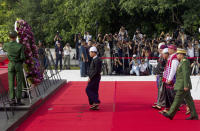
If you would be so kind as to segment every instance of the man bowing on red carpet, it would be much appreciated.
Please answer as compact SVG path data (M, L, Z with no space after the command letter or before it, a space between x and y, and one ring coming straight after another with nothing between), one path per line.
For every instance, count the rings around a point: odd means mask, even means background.
M98 94L99 88L99 84L101 79L101 75L102 63L101 59L97 56L97 48L95 47L91 47L89 51L90 51L90 56L92 57L92 61L90 65L89 74L88 84L86 90L87 95L89 100L90 108L90 109L94 110L98 110L99 108L100 101L99 98L99 92Z

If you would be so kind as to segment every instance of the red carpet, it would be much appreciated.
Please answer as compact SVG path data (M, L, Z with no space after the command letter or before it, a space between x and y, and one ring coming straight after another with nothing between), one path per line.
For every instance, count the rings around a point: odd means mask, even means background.
M8 69L4 69L0 68L0 80L2 85L3 83L3 86L7 91L9 87L8 86Z
M4 69L3 68L7 69L8 67L9 60L7 59L2 62L0 62L0 69Z
M166 119L155 110L151 108L152 103L154 103L156 96L156 91L155 82L101 82L100 89L100 98L102 102L101 106L101 110L97 111L88 111L88 105L87 98L85 92L86 82L71 82L66 85L56 93L41 107L33 114L22 124L20 126L16 131L200 131L200 121L189 121L183 120L188 117L184 115L185 111L186 110L182 109L178 112L173 121ZM200 113L200 102L196 100L196 105L199 115Z

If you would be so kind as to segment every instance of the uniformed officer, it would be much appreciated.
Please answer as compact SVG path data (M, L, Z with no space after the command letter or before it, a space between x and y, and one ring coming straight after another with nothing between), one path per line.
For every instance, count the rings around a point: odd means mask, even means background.
M192 89L192 86L190 76L190 62L185 58L186 52L186 50L182 49L178 49L177 52L177 57L180 62L178 66L178 68L176 74L176 82L174 87L175 87L174 89L176 92L175 98L173 103L168 112L162 114L166 117L172 120L174 117L180 106L183 102L185 100L187 104L191 111L191 116L185 120L198 120L198 116L196 112L195 106L193 100L190 90Z
M16 42L17 34L17 32L13 31L9 33L9 35L11 42L7 43L6 42L3 46L3 50L8 53L7 54L9 60L8 69L8 75L9 89L9 93L11 101L10 105L24 105L21 101L22 96L22 92L23 76L23 62L25 59L24 48L22 44ZM16 94L14 89L15 83L15 77L17 83ZM15 97L17 98L17 102L16 104Z
M95 110L99 109L100 100L99 99L99 92L98 94L99 88L99 84L101 79L101 75L100 72L101 74L102 63L101 59L98 57L97 56L97 48L95 47L91 47L90 50L90 56L92 57L92 61L90 65L89 74L88 84L86 90L86 91L89 101L90 107L91 105L90 109Z

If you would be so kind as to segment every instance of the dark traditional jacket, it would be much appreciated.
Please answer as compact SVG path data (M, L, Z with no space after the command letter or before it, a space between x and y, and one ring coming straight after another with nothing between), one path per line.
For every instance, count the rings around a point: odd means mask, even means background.
M98 57L96 57L96 58L92 60L91 65L90 63L89 76L90 80L91 80L96 77L99 77L102 69L102 62L100 58Z
M158 64L154 71L155 74L161 76L163 76L164 69L166 65L166 60L165 60L162 58L160 58L158 62Z

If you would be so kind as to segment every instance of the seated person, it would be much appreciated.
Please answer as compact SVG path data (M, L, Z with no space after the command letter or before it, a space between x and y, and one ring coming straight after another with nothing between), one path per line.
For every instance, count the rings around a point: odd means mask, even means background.
M199 65L198 60L195 60L191 65L191 75L198 75L199 73L200 63Z
M140 70L140 74L143 75L148 75L148 69L147 71L148 66L147 62L145 62L144 58L143 60L142 58L141 63L139 66Z
M117 74L121 74L122 72L123 66L122 68L123 65L121 61L120 61L118 57L115 57L113 67L113 71Z
M136 57L135 53L132 58L132 61L128 64L133 66L132 67L132 68L130 72L131 76L133 74L137 74L135 75L140 76L139 64L140 64Z

